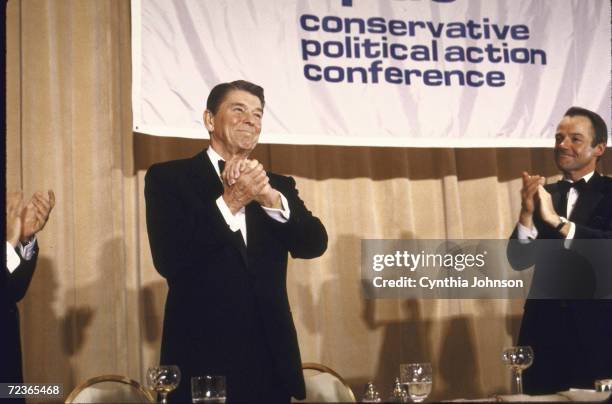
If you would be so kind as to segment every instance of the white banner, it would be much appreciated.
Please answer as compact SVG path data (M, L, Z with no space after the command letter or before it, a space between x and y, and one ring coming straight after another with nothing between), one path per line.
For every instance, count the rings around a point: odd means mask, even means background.
M291 144L444 147L553 147L555 127L567 108L574 105L597 111L610 125L611 105L611 1L607 0L175 0L132 0L133 96L134 131L153 135L201 138L209 137L201 121L208 93L215 84L244 78L265 88L266 102L261 142Z

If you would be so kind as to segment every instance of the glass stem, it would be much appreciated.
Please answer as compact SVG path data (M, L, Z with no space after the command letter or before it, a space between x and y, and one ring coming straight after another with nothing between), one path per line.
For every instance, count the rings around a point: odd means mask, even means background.
M165 392L161 393L162 398L161 403L163 404L167 404L167 394L168 393Z
M522 370L520 369L512 369L514 384L515 382L515 388L516 394L523 394L522 381Z

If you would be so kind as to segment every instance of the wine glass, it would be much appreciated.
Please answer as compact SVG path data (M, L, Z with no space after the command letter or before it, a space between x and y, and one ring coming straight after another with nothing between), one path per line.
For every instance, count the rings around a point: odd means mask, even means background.
M409 364L400 364L400 380L412 401L418 403L424 401L432 391L432 368L430 363L409 363Z
M534 358L534 354L532 348L529 346L517 346L513 347L507 348L503 351L503 362L511 368L516 394L523 394L522 379L522 371L532 365Z
M180 382L181 374L178 366L170 365L160 365L160 366L149 367L147 374L147 381L150 388L162 396L162 404L167 404L167 394L177 388Z

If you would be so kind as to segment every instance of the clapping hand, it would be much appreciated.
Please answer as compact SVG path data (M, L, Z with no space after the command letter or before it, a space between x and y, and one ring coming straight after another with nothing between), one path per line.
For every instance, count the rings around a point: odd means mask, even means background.
M560 221L559 215L555 212L552 200L550 193L546 191L542 185L539 185L537 193L539 204L539 209L540 215L543 221L547 223L551 226L555 227Z
M7 194L6 213L6 241L10 243L14 247L16 247L19 241L21 232L21 219L20 214L23 207L22 203L23 201L23 196L21 192L11 192Z
M39 231L43 229L55 204L55 196L52 190L49 190L46 197L42 192L35 192L23 209L21 213L21 225L22 223L20 239L22 242L26 242Z
M538 192L539 187L541 187L544 181L543 177L539 175L531 175L527 172L523 172L522 175L521 202L521 209L519 219L520 223L528 228L531 228L533 224L533 214L535 210L536 200L536 195Z

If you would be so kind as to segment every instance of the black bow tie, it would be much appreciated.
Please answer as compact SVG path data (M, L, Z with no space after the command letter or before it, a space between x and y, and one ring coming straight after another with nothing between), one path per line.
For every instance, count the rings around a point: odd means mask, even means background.
M225 165L226 162L223 160L218 160L218 166L221 174L223 172Z
M561 195L565 195L571 189L569 188L574 188L580 193L582 193L587 187L587 183L584 179L580 179L579 181L571 183L565 180L562 180L558 181L557 186Z

